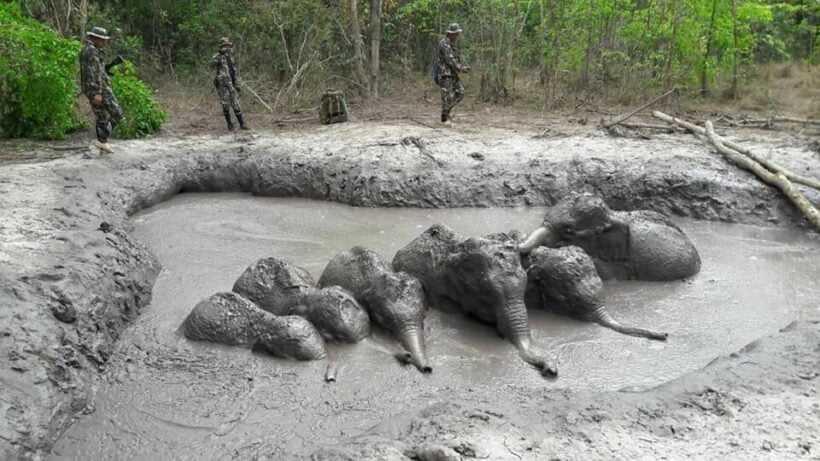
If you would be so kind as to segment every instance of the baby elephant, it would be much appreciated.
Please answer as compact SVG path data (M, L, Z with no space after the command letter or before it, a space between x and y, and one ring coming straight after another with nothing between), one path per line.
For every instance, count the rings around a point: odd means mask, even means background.
M435 225L397 253L393 261L394 267L420 278L425 287L430 305L438 309L459 311L487 323L495 325L501 335L516 346L521 358L545 375L557 375L557 369L552 361L540 356L531 348L531 334L527 311L524 300L528 277L521 264L519 255L512 246L495 240L479 238L471 238L462 241L462 237L446 226Z
M234 284L233 291L248 298L263 309L276 315L299 315L313 323L326 340L351 343L356 343L370 334L370 321L367 313L352 296L337 286L318 290L312 277L305 269L276 258L263 258L247 268Z
M572 317L582 320L596 322L604 326L625 334L659 340L666 340L667 334L640 328L624 326L612 318L605 308L603 301L603 285L592 260L581 248L571 246L554 249L539 248L530 253L528 260L529 266L527 270L528 283L527 292L527 303L529 307L549 310L558 314Z
M518 245L519 252L527 254L539 246L556 247L574 245L583 248L593 259L600 276L605 279L630 279L660 281L667 281L689 277L698 273L702 264L697 250L682 230L664 216L652 211L619 212L611 210L602 199L594 195L572 193L547 210L542 226Z
M424 374L432 371L426 356L424 337L424 314L426 310L423 288L420 282L407 274L393 272L373 250L357 246L334 257L327 265L319 281L319 286L339 286L350 291L367 311L373 321L397 339L407 353L397 354L398 359L411 363Z
M325 344L323 338L312 324L303 318L296 316L276 316L257 307L254 303L235 293L219 293L197 304L182 324L182 330L186 337L193 340L207 341L229 345L249 347L259 347L278 357L302 360L316 360L326 357Z

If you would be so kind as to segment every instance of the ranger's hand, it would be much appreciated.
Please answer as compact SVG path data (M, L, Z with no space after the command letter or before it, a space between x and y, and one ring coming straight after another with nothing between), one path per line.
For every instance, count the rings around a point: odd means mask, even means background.
M102 96L101 94L96 94L93 99L92 101L92 105L97 108L101 107L103 103Z
M462 65L459 71L459 72L464 74L468 74L470 70L470 67L467 65Z

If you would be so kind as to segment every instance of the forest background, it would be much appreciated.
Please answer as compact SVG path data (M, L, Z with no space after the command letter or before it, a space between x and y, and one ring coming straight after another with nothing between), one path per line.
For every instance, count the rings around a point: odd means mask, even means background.
M21 11L67 37L79 38L93 26L103 26L114 34L111 55L121 54L138 65L141 77L160 90L160 102L167 106L194 98L191 108L200 104L199 96L215 103L209 62L220 37L227 36L234 42L237 62L247 86L242 99L265 113L290 113L315 106L322 92L329 88L345 89L351 99L364 104L421 95L433 106L438 97L429 72L438 42L449 22L458 22L464 29L461 52L474 71L464 81L473 103L524 106L540 110L573 109L586 104L631 105L676 87L688 101L743 101L754 110L789 111L801 116L818 117L818 106L808 95L820 88L820 0L228 0L18 0ZM783 79L787 87L806 86L791 100L772 100L771 79Z

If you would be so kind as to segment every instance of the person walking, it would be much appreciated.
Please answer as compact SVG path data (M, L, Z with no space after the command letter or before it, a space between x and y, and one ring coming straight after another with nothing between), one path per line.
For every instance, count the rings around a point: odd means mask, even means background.
M86 35L86 43L80 55L81 81L82 90L88 99L96 119L95 128L97 138L93 145L99 149L101 155L114 152L109 146L108 140L115 128L122 118L122 111L112 90L106 67L102 62L101 49L107 44L110 39L105 29L100 27L93 27Z
M460 74L468 74L470 67L461 61L457 44L461 37L462 30L458 23L451 23L446 32L446 36L439 42L438 59L438 67L439 85L441 89L442 106L441 111L441 122L452 127L451 112L454 106L458 104L464 97L464 88L460 80Z
M217 91L229 132L234 130L230 111L232 108L241 129L245 130L249 129L244 119L237 93L240 92L238 84L238 73L237 68L232 56L232 52L233 44L226 38L221 38L219 46L219 52L212 57L212 65L214 69L214 84Z

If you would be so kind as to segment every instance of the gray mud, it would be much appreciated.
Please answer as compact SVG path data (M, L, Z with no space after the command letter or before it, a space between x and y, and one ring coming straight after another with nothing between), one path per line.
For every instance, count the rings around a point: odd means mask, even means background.
M492 401L501 388L533 393L559 389L613 391L621 389L643 390L677 378L791 323L799 314L814 313L820 286L820 247L805 232L687 220L678 221L703 254L703 271L687 282L658 283L622 282L606 284L608 305L614 314L628 324L648 326L671 333L669 342L655 342L624 336L596 325L544 313L532 313L533 338L538 346L557 356L561 376L551 383L517 359L516 351L490 328L467 318L430 311L426 318L427 351L435 373L423 377L411 367L403 369L386 351L390 345L380 338L355 346L330 346L335 362L342 365L338 383L322 385L325 363L301 364L211 344L194 343L179 335L177 329L197 301L229 288L244 268L261 257L275 256L306 267L317 280L327 262L337 253L363 242L388 258L433 223L442 222L470 236L516 228L526 230L539 226L543 209L367 209L299 199L271 199L222 194L183 195L136 216L134 235L149 246L164 268L155 284L153 302L125 333L112 361L111 380L98 394L95 412L72 427L53 450L60 458L99 459L116 452L117 457L138 458L164 452L168 457L213 458L269 456L274 459L296 459L345 437L363 435L379 423L431 399L455 402L465 398ZM495 406L501 414L515 413L515 407Z
M117 142L117 155L84 161L81 152L33 148L22 155L1 155L3 163L24 157L25 163L2 165L0 174L0 458L39 457L48 452L73 420L95 414L98 388L108 392L122 367L111 362L127 347L140 348L121 337L149 304L160 266L156 258L131 231L130 216L183 192L248 192L263 196L312 198L361 206L416 207L509 207L550 205L570 191L591 191L603 196L615 209L650 209L677 216L716 221L799 228L806 224L778 192L722 161L701 141L689 136L662 135L650 140L612 138L593 128L548 138L535 138L541 133L466 126L454 131L399 125L350 123L290 133ZM817 345L817 324L803 319L788 332L777 333L765 352L754 351L758 366L740 378L731 378L729 368L716 365L678 379L675 383L699 382L717 372L714 383L748 390L747 409L784 393L794 396L791 407L761 415L774 426L746 419L737 422L762 428L738 427L747 439L766 432L782 434L779 423L795 429L799 440L805 424L791 418L797 413L817 428L820 418L803 396L817 385L815 378L788 380L786 374L812 376L818 353L783 351L776 338ZM521 447L498 436L522 433L514 428L507 432L484 412L475 417L492 432L470 433L476 401L468 397L442 406L437 386L402 407L406 412L386 418L399 426L378 426L373 435L405 437L410 448L440 437L483 437L497 446ZM245 393L265 392L258 386L277 381L280 398L290 388L321 385L304 377L315 363L296 374L266 367L248 370L233 363L239 378L214 395L210 385L181 381L202 404L204 419L219 399L229 401ZM820 157L807 149L805 138L770 132L746 130L725 134L794 171L820 178ZM584 409L584 401L623 400L626 393L541 389L536 399L522 399L532 391L508 387L487 392L526 412L537 404L545 413ZM168 372L185 378L195 369L204 382L220 379L232 365L234 351L213 352L213 364L147 352L139 362ZM330 397L317 414L343 414L355 429L358 414L368 413L370 393L360 390L362 406L347 410ZM651 391L634 394L657 400L677 418L686 412L677 403L686 395ZM350 459L399 447L358 439L352 443L365 450ZM257 427L289 427L301 414L282 414L273 421L259 421ZM428 430L427 415L454 427L453 432ZM163 406L149 413L175 425L174 415ZM255 411L237 406L223 421ZM544 418L532 417L539 425L564 435ZM820 205L820 192L805 191L809 200ZM618 411L612 414L613 421L636 416ZM726 447L730 438L713 436L715 444ZM587 453L584 446L570 445L571 453ZM591 452L603 457L612 453L595 446ZM122 402L146 399L137 391ZM698 453L684 444L676 447L681 453ZM817 296L816 289L805 287L805 296ZM265 404L272 409L281 404L276 398ZM636 311L616 311L626 319ZM775 368L782 373L769 377L767 369ZM230 423L216 432L232 431ZM573 363L564 364L565 378ZM202 432L214 430L202 423Z

